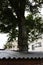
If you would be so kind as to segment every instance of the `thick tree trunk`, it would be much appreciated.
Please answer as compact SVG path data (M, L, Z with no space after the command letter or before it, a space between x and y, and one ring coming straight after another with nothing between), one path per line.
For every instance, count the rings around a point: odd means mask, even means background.
M22 17L18 20L20 21L19 24L19 29L18 42L18 46L20 51L28 51L28 47L27 38L27 34L25 24L25 18Z

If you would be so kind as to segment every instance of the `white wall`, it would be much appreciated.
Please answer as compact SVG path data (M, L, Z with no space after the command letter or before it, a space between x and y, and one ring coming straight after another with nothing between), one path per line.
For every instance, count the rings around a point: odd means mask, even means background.
M32 43L30 43L29 47L29 51L34 51L38 51L42 52L43 50L43 39L38 39L37 43L36 41L35 41ZM38 43L41 43L41 47L35 47L35 45ZM32 45L34 45L34 48L33 50L32 49Z

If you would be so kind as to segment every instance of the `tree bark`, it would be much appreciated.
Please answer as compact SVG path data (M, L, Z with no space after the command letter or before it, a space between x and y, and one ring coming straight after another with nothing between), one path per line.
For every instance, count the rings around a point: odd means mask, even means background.
M26 18L23 17L19 18L19 23L18 27L19 25L19 29L18 42L18 46L20 51L28 51L28 47L27 38L27 34L25 24L25 19Z
M14 6L14 10L17 16L18 24L19 29L18 40L18 46L20 51L28 51L28 47L27 38L27 34L25 24L25 19L24 14L25 10L26 0L12 0L14 1L10 0L10 2L12 5L13 8ZM14 2L14 3L13 4L13 2Z

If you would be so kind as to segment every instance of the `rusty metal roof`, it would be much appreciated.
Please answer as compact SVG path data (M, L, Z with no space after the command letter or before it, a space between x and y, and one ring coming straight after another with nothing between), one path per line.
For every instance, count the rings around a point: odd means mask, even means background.
M29 53L24 52L20 52L8 50L0 50L0 59L6 58L5 59L11 58L11 59L15 58L16 59L21 58L22 59L23 58L25 59L30 58L28 59L34 58L32 59L37 58L38 59L39 58L43 58L43 52L27 52Z

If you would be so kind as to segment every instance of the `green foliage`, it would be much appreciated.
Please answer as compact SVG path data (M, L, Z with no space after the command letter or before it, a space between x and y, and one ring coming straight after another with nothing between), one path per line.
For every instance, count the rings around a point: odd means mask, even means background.
M1 0L0 3L1 7L0 5L0 32L9 33L9 37L8 41L12 41L13 39L13 37L14 39L16 35L17 37L17 32L19 31L16 31L16 28L18 24L17 21L16 15L14 15L14 12L12 8L10 5L9 1L7 0ZM11 8L9 8L10 6Z
M12 43L7 43L4 45L4 49L8 49L12 48Z
M43 27L42 29L43 23L41 23L42 21L41 17L37 16L37 17L31 14L28 16L27 15L26 21L26 25L28 37L28 40L31 42L39 38L41 38L41 36L39 35L43 34Z
M29 38L29 42L31 37L32 41L36 39L37 37L38 35L39 37L39 34L43 32L42 30L43 28L41 28L43 25L43 24L41 24L40 20L41 22L41 18L39 17L35 17L35 20L33 16L33 15L39 12L39 9L37 9L43 5L41 5L43 2L43 0L33 0L35 1L32 0L32 2L29 0L0 0L0 32L9 33L9 37L8 40L9 42L12 41L17 37L18 37L19 29L17 30L16 29L17 26L19 28L19 24L21 23L20 19L21 21L23 17L24 18L26 19L24 20L26 20L25 25L25 26L27 30L27 34ZM27 11L31 13L32 14L26 17L27 18L24 17L24 15L25 11ZM34 5L32 4L35 3ZM37 31L37 35L36 34ZM23 20L23 22L24 22L24 21Z

